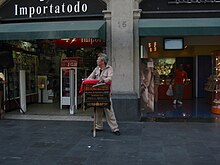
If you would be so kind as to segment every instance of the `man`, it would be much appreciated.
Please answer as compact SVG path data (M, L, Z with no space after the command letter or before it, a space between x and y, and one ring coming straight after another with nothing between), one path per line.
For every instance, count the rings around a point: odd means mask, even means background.
M88 78L89 79L96 79L100 81L101 82L108 82L112 80L113 72L113 70L111 66L107 64L108 62L108 58L106 54L100 53L97 60L97 66L93 71ZM119 136L120 134L118 126L113 109L112 100L111 103L111 107L110 109L106 108L104 108L106 118L107 122L111 129L111 130L114 134ZM103 129L103 121L102 123L103 110L98 109L96 115L96 131L102 131ZM111 101L111 98L110 99Z
M187 75L186 71L183 70L183 64L180 64L178 68L179 69L176 69L174 77L175 90L174 91L174 99L173 104L178 104L182 105L183 104L182 100L183 98L184 86L188 78ZM171 82L172 84L172 81Z

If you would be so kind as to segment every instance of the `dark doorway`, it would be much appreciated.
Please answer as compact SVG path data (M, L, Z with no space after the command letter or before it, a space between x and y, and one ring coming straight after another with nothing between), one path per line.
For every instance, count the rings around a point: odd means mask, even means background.
M208 78L211 75L212 71L211 72L212 64L212 56L208 56L208 55L206 56L199 56L198 59L198 85L197 83L198 87L198 97L201 98L206 97L207 93L204 90L204 86L206 82L207 84Z

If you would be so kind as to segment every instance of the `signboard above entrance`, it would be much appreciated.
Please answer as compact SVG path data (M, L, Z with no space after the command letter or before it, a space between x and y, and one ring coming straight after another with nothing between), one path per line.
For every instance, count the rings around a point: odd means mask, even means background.
M102 11L106 9L106 5L103 1L99 0L45 0L13 0L9 0L11 1L7 1L1 5L0 9L0 13L1 21L25 20L45 19L58 18L68 18L68 17L72 18L93 17L102 17L103 19L103 15Z
M169 0L168 3L169 4L206 4L210 3L215 4L216 3L220 3L220 0Z
M140 9L142 9L142 18L219 18L220 16L220 0L143 0L140 4Z

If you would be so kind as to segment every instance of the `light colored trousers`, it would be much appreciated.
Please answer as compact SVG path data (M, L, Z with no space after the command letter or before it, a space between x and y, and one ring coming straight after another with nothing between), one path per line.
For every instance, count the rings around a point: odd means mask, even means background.
M111 98L110 100L111 104L110 109L106 108L104 108L106 119L107 122L110 127L112 132L119 131L118 125L116 119L113 108L112 102ZM103 115L103 108L97 108L96 111L96 129L103 129L103 123L102 119Z

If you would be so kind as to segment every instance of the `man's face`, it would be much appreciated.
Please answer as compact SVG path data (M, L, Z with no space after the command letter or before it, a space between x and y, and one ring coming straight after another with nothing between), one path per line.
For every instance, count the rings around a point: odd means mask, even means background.
M179 70L183 70L183 65L181 63L179 66Z
M97 61L97 65L100 66L104 64L104 60L99 57L98 57Z

